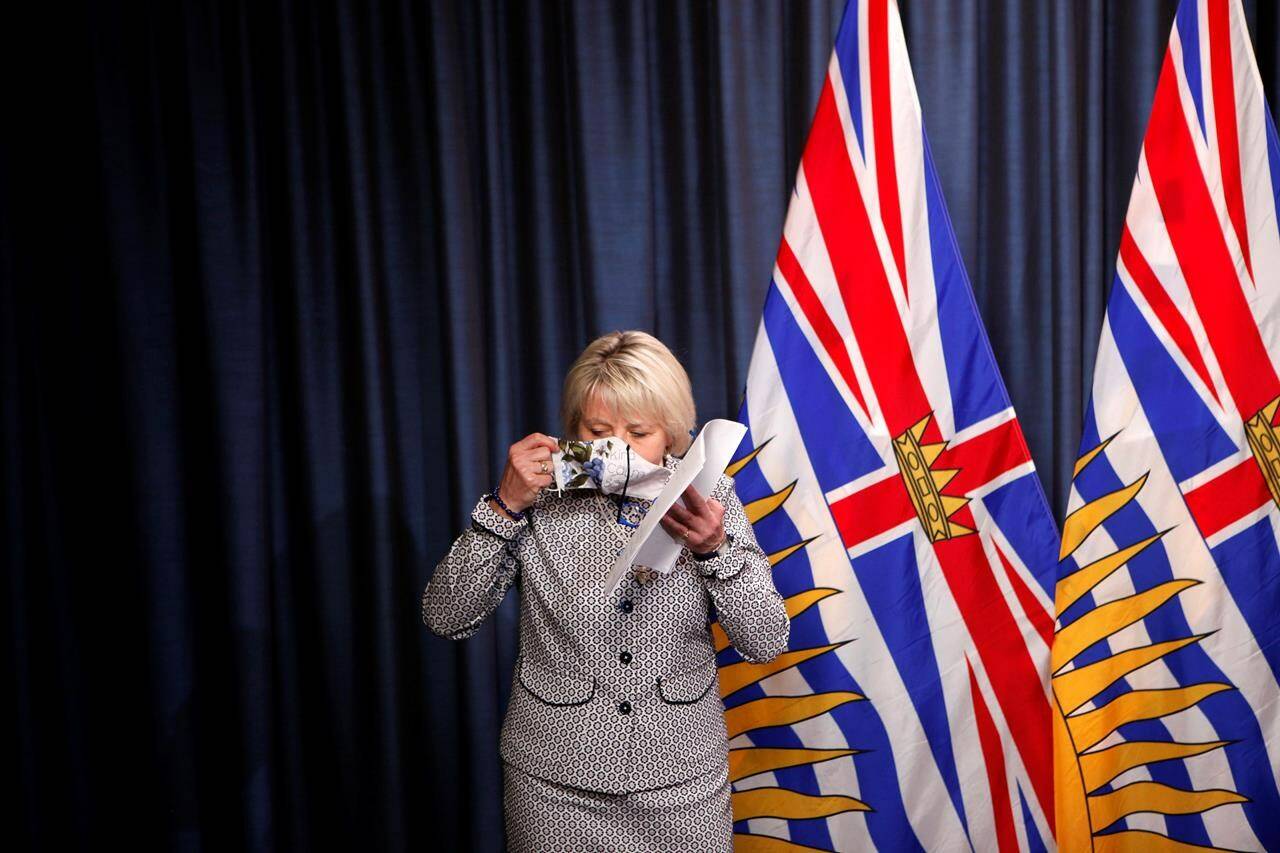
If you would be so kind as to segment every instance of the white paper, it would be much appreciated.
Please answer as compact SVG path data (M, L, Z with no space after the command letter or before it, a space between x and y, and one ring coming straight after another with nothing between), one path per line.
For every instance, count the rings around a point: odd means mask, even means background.
M646 566L661 574L668 574L673 570L683 545L669 535L659 522L675 502L684 503L682 495L690 484L704 499L709 498L746 433L748 427L738 422L726 419L714 419L705 424L684 456L667 485L653 501L640 525L631 536L625 549L612 566L605 583L605 593L610 596L633 565Z

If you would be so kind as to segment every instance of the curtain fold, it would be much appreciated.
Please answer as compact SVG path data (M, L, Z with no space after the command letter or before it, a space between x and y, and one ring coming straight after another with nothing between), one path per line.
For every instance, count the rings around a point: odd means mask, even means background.
M19 849L92 848L111 837L162 849L502 849L501 771L496 745L515 658L515 593L474 639L453 644L428 634L419 612L420 592L480 494L498 478L508 445L534 430L554 434L563 372L590 338L612 329L646 328L671 346L691 373L701 421L736 413L795 173L843 7L840 0L716 2L192 1L73 4L23 9L1 35L12 119L0 140L0 531L7 587L5 764L18 791L3 812ZM1175 1L901 0L908 41L934 156L978 305L1051 502L1062 514L1125 205ZM1280 17L1271 3L1245 3L1272 108L1280 85Z

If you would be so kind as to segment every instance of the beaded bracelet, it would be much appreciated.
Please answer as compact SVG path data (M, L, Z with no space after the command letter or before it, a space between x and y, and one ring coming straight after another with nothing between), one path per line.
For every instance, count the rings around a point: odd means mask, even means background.
M509 508L501 498L498 493L498 488L496 485L493 490L484 497L489 498L493 498L502 509L505 512L515 521L520 521L524 519L525 511L514 511Z

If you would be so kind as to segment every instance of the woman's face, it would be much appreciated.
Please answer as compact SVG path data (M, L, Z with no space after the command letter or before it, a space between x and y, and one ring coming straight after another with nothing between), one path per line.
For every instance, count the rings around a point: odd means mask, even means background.
M610 436L614 436L626 442L648 461L656 465L661 465L670 444L668 434L662 426L647 418L629 418L619 416L601 402L597 395L592 395L584 407L577 438L588 441Z

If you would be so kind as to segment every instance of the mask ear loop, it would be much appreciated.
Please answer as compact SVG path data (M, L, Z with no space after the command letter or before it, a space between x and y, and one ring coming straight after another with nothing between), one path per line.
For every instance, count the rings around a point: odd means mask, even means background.
M618 506L617 523L622 524L622 510L626 500L626 491L629 484L631 455L632 450L629 444L627 445L627 464L626 477L624 481L624 486L618 502Z

